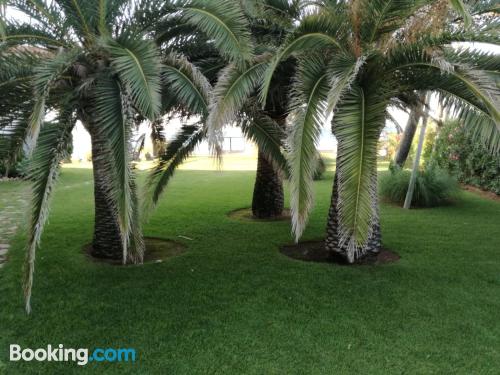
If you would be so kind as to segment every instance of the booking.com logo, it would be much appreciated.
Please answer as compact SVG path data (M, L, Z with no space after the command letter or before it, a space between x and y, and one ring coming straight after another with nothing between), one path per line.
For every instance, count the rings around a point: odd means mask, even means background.
M50 344L45 348L40 348L34 349L26 348L22 349L20 345L14 344L10 344L10 361L27 361L74 362L81 366L87 365L90 362L136 362L136 353L135 349L127 348L96 348L90 353L89 349L85 348L73 349L75 348L65 348L62 343L54 347Z

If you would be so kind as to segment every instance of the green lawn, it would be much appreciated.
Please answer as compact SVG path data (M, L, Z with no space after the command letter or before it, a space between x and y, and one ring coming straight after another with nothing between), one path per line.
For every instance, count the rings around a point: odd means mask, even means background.
M164 263L122 268L88 262L82 252L82 246L91 240L93 219L91 171L84 169L64 169L38 255L31 317L24 314L20 283L24 237L18 235L10 252L10 261L0 272L0 374L67 374L80 372L146 374L197 374L214 373L237 374L322 374L345 373L370 374L452 374L498 374L500 367L500 204L463 192L454 206L406 211L393 206L382 205L381 212L384 245L402 256L400 262L386 265L350 267L308 263L288 259L278 252L278 245L292 241L287 222L236 222L227 217L227 212L250 204L254 175L253 171L227 172L186 170L179 171L162 203L145 228L146 235L174 239L188 246L187 252ZM133 363L90 364L83 368L70 363L8 362L8 345L14 343L33 348L62 344L66 347L131 347L137 350L139 360ZM304 239L319 239L323 236L333 176L329 171L327 178L316 183L317 203ZM0 194L8 194L9 183L0 183ZM191 237L193 241L182 239L179 235Z

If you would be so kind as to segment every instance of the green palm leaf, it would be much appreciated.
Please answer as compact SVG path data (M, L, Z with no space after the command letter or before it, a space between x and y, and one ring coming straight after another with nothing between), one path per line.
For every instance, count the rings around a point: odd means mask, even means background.
M64 22L64 16L60 10L62 10L56 2L49 2L42 0L9 0L10 4L29 16L32 19L43 25L45 29L57 26L61 27Z
M248 21L238 1L226 0L193 0L182 8L183 14L186 21L199 29L207 35L214 43L222 55L235 62L239 65L252 59L253 46L251 41Z
M51 32L45 28L35 24L18 23L18 22L9 21L4 23L4 28L5 34L2 47L17 45L21 45L25 43L32 43L41 46L53 48L56 47L67 47L73 45L71 42L65 41L58 35Z
M160 161L154 168L148 177L146 185L147 192L145 202L145 212L151 211L152 206L156 205L161 195L167 186L174 173L177 168L194 150L206 136L206 127L194 124L196 125L185 125L168 145L163 155L160 156Z
M262 79L262 83L260 95L260 102L265 106L272 79L275 71L279 63L295 53L299 53L305 50L320 50L328 46L341 51L346 51L344 41L347 32L341 18L337 18L325 13L316 13L306 16L298 27L285 41L282 46L273 57Z
M206 78L199 70L184 57L174 54L169 54L163 61L163 80L168 84L168 89L173 91L173 96L186 107L190 112L206 116L208 115L208 108L212 87Z
M433 2L430 0L371 0L362 2L361 10L363 19L361 31L364 40L367 44L379 39L383 34L391 33L400 28L415 11L424 6Z
M347 245L347 255L350 263L364 253L364 247L368 239L376 213L376 209L373 205L376 200L377 189L375 184L376 179L377 145L380 132L385 123L387 102L382 97L379 92L371 92L356 85L344 96L341 104L337 108L333 121L333 130L338 142L336 171L338 180L338 200L340 247Z
M451 117L460 119L468 129L472 137L483 143L492 154L500 154L500 133L496 124L485 109L469 98L465 99L463 95L464 91L460 90L456 93L448 87L447 91L439 89L437 91L441 105L449 115Z
M115 209L121 234L124 264L129 258L142 260L144 249L140 246L142 239L133 236L138 232L136 228L139 224L134 215L136 214L135 184L131 168L131 151L130 136L132 115L128 100L129 96L126 91L123 91L118 82L107 75L103 75L97 80L94 92L94 105L96 113L97 132L95 141L99 142L101 146L101 155L109 164L106 174L108 180L106 184L108 188L107 194ZM135 252L129 254L129 249Z
M29 119L33 110L33 91L31 83L33 79L33 68L40 58L26 50L13 52L11 51L0 54L0 159L13 164L22 151L28 132Z
M271 118L259 109L255 108L255 110L246 115L242 115L239 121L242 131L246 138L254 142L258 145L259 152L263 153L266 157L273 165L275 169L280 171L287 176L289 175L288 164L282 146L285 135L285 130Z
M449 0L450 4L455 11L460 15L463 20L466 27L470 26L472 22L472 17L468 8L464 1L460 0Z
M80 52L77 48L68 52L61 52L54 56L50 56L34 68L33 80L34 92L35 96L34 100L33 111L29 121L26 139L30 152L37 139L39 132L44 120L46 109L46 102L51 88L61 76L65 72L66 72L78 57Z
M78 31L78 35L82 41L83 40L91 38L94 31L91 24L98 21L97 12L97 5L94 1L72 0L57 0L57 3L64 12L68 23L70 23L72 27Z
M58 122L46 124L40 134L30 167L29 177L33 184L32 212L28 235L27 253L25 261L24 292L25 298L26 310L29 314L31 310L31 294L33 282L36 250L39 244L44 226L48 216L49 203L52 196L54 186L57 180L61 161L68 156L68 148L71 143L71 132L76 120L70 112L65 112L59 117Z
M151 41L124 37L116 41L106 39L102 39L102 43L106 49L111 55L111 64L114 71L119 75L122 82L129 90L133 104L141 114L151 120L154 120L161 110L161 94L160 75L161 67L159 54L155 45Z
M252 65L247 68L243 69L235 65L231 64L222 70L219 76L210 105L210 112L207 121L207 125L209 141L216 150L221 142L221 130L223 126L232 124L236 119L237 112L241 111L250 96L256 91L263 73L267 67L269 56L264 55L258 57Z
M500 115L498 101L498 97L499 90L491 76L479 70L475 70L468 66L461 63L458 58L455 64L452 54L433 54L421 49L417 45L407 49L405 54L401 49L397 55L393 55L386 61L388 70L393 72L395 71L399 72L398 78L414 89L441 89L446 90L457 86L458 85L464 90L464 94L474 98L482 104L500 130ZM443 75L444 79L438 76ZM435 74L430 74L433 70Z
M326 119L326 101L328 94L328 74L323 59L316 57L301 60L293 88L290 118L290 130L287 142L290 148L288 158L290 169L290 200L292 215L292 228L297 241L300 237L306 226L308 215L313 205L313 178L317 164L317 156L316 143L319 137L321 129Z
M329 80L330 89L328 93L327 102L327 116L332 112L340 100L345 91L349 89L356 76L366 60L364 56L358 58L340 53L334 56L328 66Z

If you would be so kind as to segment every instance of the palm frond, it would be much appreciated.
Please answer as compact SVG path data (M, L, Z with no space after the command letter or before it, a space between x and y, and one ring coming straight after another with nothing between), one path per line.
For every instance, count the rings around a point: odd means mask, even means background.
M465 88L464 97L468 94L476 98L486 110L488 114L496 124L498 130L500 133L500 89L492 79L490 75L486 74L482 71L470 69L467 67L459 66L453 71L452 78L461 84ZM446 86L441 88L444 88L442 89L446 90Z
M385 123L387 102L382 98L378 92L370 92L356 85L345 95L333 118L333 130L338 142L336 172L338 180L338 206L340 242L339 247L342 248L346 247L348 259L352 262L365 252L365 247L372 230L372 224L376 217L376 209L373 205L377 200L376 177L377 145L380 132Z
M138 221L134 220L135 206L135 183L131 167L131 124L132 116L130 109L129 96L125 88L120 87L118 82L106 75L102 75L97 81L94 91L93 105L96 112L96 133L94 142L100 142L102 154L95 156L104 158L108 164L106 175L108 179L106 184L108 189L107 195L116 211L122 241L123 257L123 264L130 258L142 260L144 249L139 245L142 239L133 237L137 231L135 227L139 225ZM136 252L128 254L129 249Z
M500 115L498 102L499 90L491 76L479 70L475 70L469 66L453 61L453 55L433 54L419 48L408 48L407 53L402 53L401 49L397 56L394 55L387 59L388 65L387 69L393 72L397 72L397 76L411 89L422 90L426 90L441 89L446 90L453 89L459 86L465 91L457 96L473 98L482 105L496 123L500 125Z
M152 27L156 26L157 17L164 16L163 8L171 2L159 0L94 0L94 2L88 1L82 2L91 9L85 9L87 17L95 30L99 31L99 35L122 34L126 31L133 35L136 30L139 34L150 30L145 24L145 18L149 18L149 22Z
M500 132L499 123L495 116L495 107L498 112L499 90L495 80L497 74L499 61L497 56L469 51L450 52L445 54L453 63L453 69L446 74L433 65L430 67L424 66L412 71L401 71L404 84L413 89L433 91L437 92L444 110L463 121L466 125L492 152L497 152ZM477 70L473 68L482 68L485 70ZM471 65L463 65L467 63Z
M362 37L365 43L371 43L379 38L384 34L392 33L403 25L411 15L424 6L429 4L433 1L427 0L372 0L363 2L361 8L363 20L361 30Z
M497 0L483 0L479 1L474 1L470 4L468 4L469 6L469 11L471 15L476 16L482 15L486 13L499 13L500 11L500 5Z
M9 46L22 45L26 43L31 43L39 46L51 48L64 47L68 46L67 41L63 40L59 35L55 35L38 25L14 22L10 21L11 22L5 22L4 30L5 34L3 42L4 46Z
M359 71L367 59L363 56L356 58L352 56L340 54L334 56L328 66L328 70L330 82L329 81L330 88L327 99L327 105L326 116L328 116L334 109L344 93L350 86L355 79Z
M29 116L27 112L14 112L11 114L17 117L12 120L3 121L3 119L0 119L1 128L0 129L0 161L11 165L15 163L22 154L23 152L24 141L26 137L29 119ZM3 124L7 122L7 126Z
M457 49L445 49L443 52L447 60L451 61L456 64L468 66L475 70L480 70L486 73L495 76L500 75L500 54L489 52L483 52L475 49L467 48L459 48Z
M450 117L459 119L465 126L473 138L479 141L493 154L500 154L500 133L494 121L485 110L457 95L464 91L460 91L456 94L452 92L443 90L437 90L440 103L444 110Z
M160 73L161 69L159 53L156 47L151 41L132 38L133 37L123 37L116 41L102 38L102 42L111 55L111 65L114 71L119 75L122 82L130 91L131 97L133 104L142 115L151 120L154 120L161 110L161 94Z
M458 14L463 20L466 27L470 26L472 22L472 17L467 5L464 1L460 0L449 0L451 6Z
M258 57L252 65L247 68L243 69L233 64L229 65L221 71L217 82L209 108L209 115L207 121L207 125L209 141L215 149L219 148L221 141L221 130L223 126L232 124L235 121L237 113L241 110L250 96L256 91L263 73L267 67L269 56L264 55Z
M452 31L443 31L437 34L427 32L419 35L417 40L412 43L408 43L404 41L396 44L387 52L388 64L401 58L403 59L410 54L417 54L423 51L439 48L449 47L453 45L453 43L477 43L498 44L498 37L499 39L498 29L486 30L464 30L459 28L459 29Z
M45 117L46 107L45 109L46 98L45 96L41 96L37 98L35 103L33 107L33 111L29 119L28 125L27 129L25 143L26 141L28 151L27 152L28 156L31 155L38 138L40 130L44 121Z
M57 3L63 11L67 19L67 22L70 23L73 28L78 31L78 35L83 42L86 39L90 39L97 29L98 19L98 7L95 1L71 0L56 0Z
M490 75L486 74L482 71L478 71L464 67L460 67L454 71L456 72L452 75L464 84L467 88L482 104L486 108L489 115L493 120L496 123L497 129L500 133L500 89L496 83L491 77Z
M208 36L214 43L222 55L239 65L252 59L253 47L251 40L248 21L238 1L226 0L212 0L208 1L200 0L192 0L182 8L185 20L198 28Z
M154 168L148 177L146 187L145 212L150 212L151 208L157 204L159 199L169 182L178 166L188 157L206 136L206 127L195 124L193 125L184 125L174 139L169 142L164 153L160 157L159 163Z
M260 109L256 109L247 115L242 115L239 122L242 132L248 140L255 142L258 146L259 152L262 152L265 156L273 165L275 169L280 171L288 178L289 172L286 156L284 152L283 146L285 135L285 130L270 117L264 113Z
M40 134L30 167L29 176L33 184L32 213L29 228L29 233L26 257L24 271L24 290L26 311L30 314L31 308L31 294L33 283L36 251L39 245L44 226L48 216L49 203L52 196L54 186L56 183L59 172L60 164L64 158L68 156L68 148L71 143L71 132L76 120L70 112L64 112L59 118L57 122L46 124Z
M68 70L80 54L78 48L67 52L61 52L49 59L46 59L34 68L33 80L34 94L34 102L32 114L30 118L26 140L29 152L31 152L32 148L35 144L42 124L43 124L46 110L46 102L48 98L50 90L64 72Z
M342 51L347 51L345 39L347 34L345 24L341 18L332 17L328 14L322 13L316 13L306 16L297 28L291 35L287 37L283 44L273 57L263 77L260 93L260 102L265 105L273 76L280 62L284 60L293 54L303 52L306 50L314 50L318 51L327 46Z
M130 5L130 0L116 0L112 1L106 0L99 0L104 1L108 4L107 18L106 23L111 26L117 22L122 22L125 29L135 33L154 33L161 30L161 26L165 20L171 17L178 18L178 0L134 0L134 4L133 9Z
M31 83L33 79L33 69L39 60L38 57L27 50L17 50L6 52L0 55L0 159L13 164L17 158L21 154L28 131L29 119L32 113L33 107L33 91Z
M204 116L208 116L208 107L212 88L206 77L200 72L198 68L189 62L185 57L171 53L163 61L163 78L168 85L168 89L173 91L175 98L185 106L190 112Z
M292 215L292 229L296 239L299 239L305 228L313 203L313 178L317 164L317 156L316 143L319 137L321 129L326 119L326 101L328 94L328 73L323 60L319 57L310 57L301 60L295 80L291 100L291 112L289 116L290 127L287 145L291 148L288 154L290 170L290 200Z
M52 31L57 27L61 27L64 23L64 17L60 7L56 2L49 2L42 0L9 0L9 4L28 16L31 19L42 25L44 29Z

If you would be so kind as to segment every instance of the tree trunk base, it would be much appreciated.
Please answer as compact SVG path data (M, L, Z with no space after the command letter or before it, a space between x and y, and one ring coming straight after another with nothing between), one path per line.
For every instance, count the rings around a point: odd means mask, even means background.
M349 244L345 242L341 243L338 218L338 179L336 173L334 180L331 203L329 211L326 232L326 237L324 243L325 250L332 253L335 256L341 256L349 263L353 263L362 262L364 258L375 257L381 250L381 237L380 224L378 216L378 202L374 202L375 218L371 229L371 233L365 246L361 249L356 249L357 256L353 257L349 251ZM376 183L376 175L375 173L373 183Z
M109 182L107 157L109 157L100 140L103 136L95 126L86 126L91 136L92 155L95 211L94 230L91 253L93 257L112 260L123 261L123 249L120 229L116 212L109 198Z
M121 259L115 259L107 257L97 256L94 255L92 242L83 247L83 251L90 261L98 263L103 263L115 266L125 266L141 264L158 263L180 255L188 251L188 247L180 242L154 237L145 237L144 239L146 250L144 254L143 261L139 263L135 263L130 261L124 264Z
M284 207L284 196L282 179L279 173L275 171L272 165L260 151L258 157L258 163L256 179L254 189L252 205L252 212L254 217L260 219L268 219L280 217L282 216Z
M384 248L380 248L378 253L369 253L365 256L356 260L355 262L349 263L346 258L337 252L328 251L324 245L325 241L319 241L306 241L291 245L285 245L280 248L280 252L290 258L307 262L314 262L335 264L347 266L348 265L377 265L395 262L399 260L400 256L394 252Z

